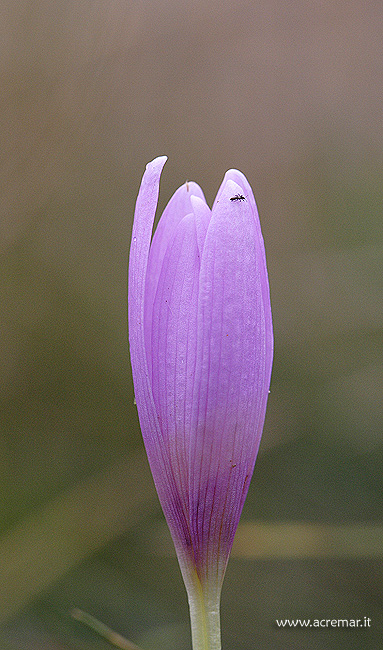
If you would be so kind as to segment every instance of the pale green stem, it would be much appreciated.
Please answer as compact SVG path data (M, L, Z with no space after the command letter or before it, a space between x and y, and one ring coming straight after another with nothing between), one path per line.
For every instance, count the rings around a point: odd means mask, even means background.
M220 625L220 595L215 593L212 597L204 590L196 574L192 583L188 581L187 589L189 601L193 650L221 650Z

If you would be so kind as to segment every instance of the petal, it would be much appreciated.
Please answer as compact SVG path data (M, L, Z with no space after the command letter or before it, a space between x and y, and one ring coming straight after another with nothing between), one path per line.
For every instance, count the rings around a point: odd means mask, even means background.
M129 335L131 359L136 400L142 433L157 492L167 520L172 523L173 530L183 531L186 539L188 534L172 468L169 464L167 450L159 422L149 377L144 338L144 301L148 256L152 229L158 197L160 175L167 157L160 157L148 164L143 177L136 205L129 264Z
M145 304L145 334L147 354L149 358L151 354L151 328L153 304L161 269L166 251L170 241L174 236L175 229L179 223L185 216L193 211L191 204L191 197L197 196L205 203L204 195L200 187L195 182L188 182L181 186L173 195L166 207L157 226L150 249L146 281Z
M144 302L148 257L152 231L157 205L161 172L167 157L158 157L146 166L136 203L129 262L129 286L128 290L129 324L129 336L133 370L137 376L137 382L141 388L147 382L147 368L144 341Z
M228 180L234 181L240 187L232 196L239 194L244 196L254 214L256 229L256 238L258 253L258 257L263 266L263 270L261 274L261 286L263 301L265 305L266 331L268 337L266 347L266 372L271 374L273 354L273 335L269 285L264 242L256 203L252 189L247 179L241 171L234 169L230 169L226 173L220 188L219 189L214 204L218 201L222 192L225 187Z
M252 201L229 201L232 196L244 193L244 187L227 177L218 193L204 244L200 275L197 335L198 346L193 399L192 428L194 432L190 447L190 522L198 569L203 580L215 572L218 582L222 579L254 466L261 436L271 372L265 366L269 353L266 349L272 337L270 326L269 305L264 296L264 287L266 282L263 244L260 240L258 216Z
M149 379L144 337L144 302L147 265L151 236L158 198L160 176L167 157L160 157L147 164L141 184L136 204L129 263L128 311L130 351L136 400L143 435L146 440L160 435L159 427Z
M196 196L191 196L191 202L194 214L196 225L197 236L197 240L200 258L202 256L203 249L207 231L210 221L211 216L211 212L209 208L205 202Z
M129 270L129 321L131 352L136 398L144 441L157 490L175 544L185 582L192 584L195 569L204 589L214 601L219 592L236 529L250 481L261 436L270 380L273 342L269 293L264 246L255 201L249 184L240 172L231 169L225 176L211 213L198 186L190 182L177 191L164 211L150 247L150 237L157 203L159 179L165 158L158 158L147 166L137 201ZM235 195L244 196L243 200L230 201Z
M191 429L191 408L196 358L197 334L197 314L198 284L200 263L194 215L190 214L184 217L178 224L164 256L152 313L152 333L153 393L162 432L163 444L175 477L178 492L187 510L188 470L188 458L187 447Z

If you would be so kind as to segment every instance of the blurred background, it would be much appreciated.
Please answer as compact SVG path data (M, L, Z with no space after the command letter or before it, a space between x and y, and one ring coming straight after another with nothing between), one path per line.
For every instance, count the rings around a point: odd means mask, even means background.
M146 162L161 154L169 156L161 181L160 210L185 179L199 182L210 205L226 170L234 166L245 173L257 197L268 259L275 329L275 363L263 441L224 586L222 603L223 647L244 650L375 649L382 648L382 404L383 386L382 331L382 27L382 2L289 1L167 0L2 0L0 4L1 131L0 499L0 650L86 650L130 647L93 620L91 616L147 650L190 650L187 598L147 466L134 403L126 334L126 270L135 199ZM360 629L278 629L276 618L358 618L371 617L371 627Z

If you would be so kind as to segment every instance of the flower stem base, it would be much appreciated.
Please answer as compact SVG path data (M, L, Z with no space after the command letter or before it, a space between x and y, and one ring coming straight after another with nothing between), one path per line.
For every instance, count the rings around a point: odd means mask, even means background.
M198 578L196 578L192 588L188 588L192 638L192 646L193 650L221 650L220 619L220 596L209 597L204 591Z

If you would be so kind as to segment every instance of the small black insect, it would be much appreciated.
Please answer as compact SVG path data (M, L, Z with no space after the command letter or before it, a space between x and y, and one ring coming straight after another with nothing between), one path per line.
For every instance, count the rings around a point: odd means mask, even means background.
M236 194L235 196L230 198L230 201L246 201L246 197L240 194Z

